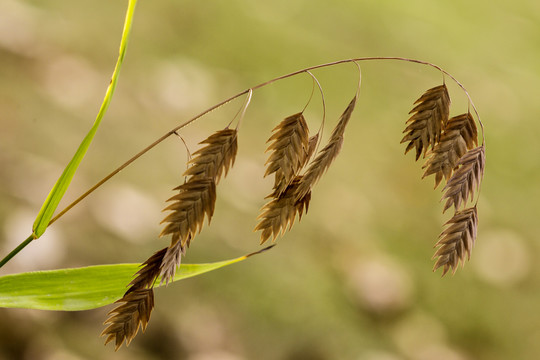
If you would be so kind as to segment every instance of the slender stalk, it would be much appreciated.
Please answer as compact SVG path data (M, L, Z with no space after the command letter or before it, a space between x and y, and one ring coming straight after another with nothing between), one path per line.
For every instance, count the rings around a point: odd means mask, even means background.
M130 0L128 6L120 46L118 59L103 101L93 126L84 138L79 147L50 192L41 209L33 225L33 236L37 239L43 234L50 223L50 221L59 203L67 190L76 171L87 151L109 106L117 84L121 67L125 56L131 28L134 13L137 0Z
M244 105L237 124L236 129L238 129L242 121L243 120L248 107L251 101L252 97L253 90L251 89L249 89L246 101Z
M4 258L0 262L0 268L25 247L34 239L39 238L56 218L51 220L52 217L69 186L93 139L104 116L107 111L116 87L118 81L120 70L124 60L129 39L137 0L129 0L120 44L118 58L111 79L95 121L91 128L82 141L74 155L51 190L43 204L34 222L31 235Z
M465 93L476 115L480 125L483 131L483 126L476 108L469 94L463 85L454 77L449 73L440 67L434 64L420 60L398 57L362 57L364 58L347 59L321 64L306 68L283 75L262 83L238 93L219 103L207 109L190 119L172 129L153 142L97 183L69 205L51 220L50 225L57 220L72 208L111 178L129 165L173 134L213 111L246 94L252 93L253 91L269 85L281 80L303 73L308 73L312 70L353 62L381 60L390 60L410 62L429 66L436 69L451 78Z
M4 266L5 264L31 242L34 240L33 234L20 244L6 256L0 261L0 267Z
M326 105L324 93L321 85L317 78L308 70L307 69L306 73L311 76L312 79L314 84L311 94L308 101L302 111L302 113L306 110L310 103L312 99L314 93L315 87L315 83L317 86L321 97L322 109L323 113L319 133L321 133L321 129L324 127L326 116Z
M240 108L234 117L229 123L226 128L229 128L236 118L239 117L239 119L235 128L237 131L244 117L248 107L251 101L253 92L252 89L249 89L244 105Z
M98 188L129 165L179 130L185 127L211 112L246 94L251 94L255 90L265 87L278 81L292 77L302 73L308 73L312 70L329 67L346 63L355 63L365 61L382 61L386 60L407 62L419 64L431 67L439 71L447 76L459 86L465 94L476 115L479 124L482 130L482 144L485 144L484 128L476 107L471 97L466 89L455 77L439 66L425 61L401 57L361 57L359 58L347 59L316 65L299 70L277 77L242 91L205 110L199 114L172 129L143 149L112 172L97 183L55 216L48 224L49 226L56 221ZM5 259L0 262L0 267L6 263ZM28 243L21 247L19 251Z

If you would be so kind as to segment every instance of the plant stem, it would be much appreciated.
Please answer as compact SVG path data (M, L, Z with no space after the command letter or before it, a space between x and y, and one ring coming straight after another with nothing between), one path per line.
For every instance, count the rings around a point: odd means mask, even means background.
M482 144L485 144L484 128L475 105L465 87L452 75L437 65L424 61L401 57L360 57L362 58L345 59L309 67L286 74L272 79L240 92L217 104L205 110L199 114L172 129L139 152L97 183L51 219L47 226L49 226L56 221L80 202L110 179L143 155L152 149L179 130L194 122L209 113L246 94L249 94L256 90L281 80L295 76L302 73L307 73L312 70L329 67L346 63L355 63L365 61L380 61L387 60L407 62L419 64L431 67L439 71L447 76L455 82L462 90L465 94L476 115L479 124L482 130ZM31 241L30 237L15 250L19 251ZM0 267L7 262L10 258L0 261ZM137 0L130 0L130 4L135 1Z
M129 38L135 7L137 0L130 0L128 6L120 46L118 59L103 101L95 121L90 130L84 138L79 147L48 195L39 212L33 226L33 234L34 238L39 238L45 231L60 201L66 192L77 169L85 155L109 106L117 84L121 67L124 59Z
M0 261L0 267L4 266L5 264L25 247L32 241L34 240L33 234L20 244L6 256Z
M476 108L469 94L463 85L454 77L449 73L437 65L427 62L419 60L400 57L362 57L364 58L347 59L321 64L306 68L280 76L242 91L219 103L205 110L199 114L170 130L131 158L97 183L54 217L49 224L50 225L57 220L72 208L111 178L129 165L173 134L211 112L244 95L283 79L289 78L302 73L307 73L312 70L333 66L345 63L354 63L362 61L389 60L410 62L424 65L432 67L446 75L454 81L465 93L476 115L480 125L483 131L483 126Z
M40 237L54 220L51 219L73 178L93 139L104 116L109 106L117 84L121 67L123 63L132 26L133 18L137 0L129 0L120 45L118 58L108 87L96 119L90 130L82 141L74 155L51 190L43 204L34 222L31 235L15 249L0 261L0 268L12 258L16 254L29 244L32 240Z

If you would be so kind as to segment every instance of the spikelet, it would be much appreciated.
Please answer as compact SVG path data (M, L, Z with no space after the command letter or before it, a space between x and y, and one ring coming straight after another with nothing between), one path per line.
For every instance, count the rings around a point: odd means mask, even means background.
M154 305L154 299L153 288L149 289L137 289L126 293L120 300L116 301L119 305L108 313L109 317L104 323L107 327L101 334L101 336L106 336L105 344L115 340L115 350L118 350L125 341L128 346L137 333L140 326L143 332L146 328Z
M199 144L206 144L207 145L196 151L189 163L191 166L185 171L184 176L190 176L190 179L213 178L217 185L222 175L226 176L229 170L234 164L238 148L237 141L237 130L233 129L223 129L213 134Z
M410 111L411 116L407 122L406 134L400 143L408 142L405 153L416 147L416 160L423 154L429 154L429 158L423 166L424 171L423 178L435 175L435 189L444 179L446 183L444 187L442 200L446 200L443 213L454 205L454 216L444 225L448 227L440 236L439 240L435 245L438 249L433 258L438 258L434 268L443 267L443 276L451 269L455 272L460 261L464 261L465 257L469 258L476 235L477 224L478 223L476 205L460 211L461 207L474 198L475 189L479 189L485 166L485 151L484 144L478 147L478 132L474 118L469 112L448 119L449 114L450 98L445 84L427 90L415 103L417 105Z
M178 241L182 241L182 247L188 246L192 237L202 229L205 216L210 224L214 211L216 196L216 185L222 175L227 173L230 168L234 163L237 150L237 131L233 129L223 129L211 135L200 143L207 145L195 152L190 165L183 175L189 177L186 183L174 188L180 192L166 201L173 202L163 211L173 211L161 222L167 224L159 236L171 234L171 248Z
M298 113L286 118L273 129L273 133L267 142L270 143L266 151L271 153L266 163L267 167L265 177L271 174L275 173L275 180L274 189L276 189L278 194L282 193L288 186L304 165L308 157L309 147L309 130L305 119L302 113Z
M477 145L477 129L473 118L470 113L466 113L449 119L445 129L440 138L440 142L435 146L429 158L423 167L425 171L423 178L430 175L435 174L435 189L444 177L446 181L450 178L460 158L465 154L467 150L470 150Z
M130 283L128 292L137 289L151 288L156 280L160 273L160 268L164 257L166 253L168 248L165 248L160 250L155 253L141 265L141 269L135 274L136 276Z
M189 237L198 233L202 229L205 217L207 217L209 224L213 215L216 197L216 188L214 179L210 178L201 178L199 179L190 180L174 189L179 190L178 194L168 199L171 204L163 210L166 211L172 211L168 216L163 219L161 223L166 223L165 227L161 232L160 236L171 234L173 239L171 246L175 245L176 241L181 241L183 246L187 246L187 242Z
M443 212L444 212L452 206L454 206L456 211L460 208L461 205L466 203L469 197L473 200L475 188L478 189L483 176L485 165L485 149L483 145L468 151L457 163L457 168L452 176L443 189L445 192L442 199L447 199Z
M460 211L456 212L454 216L445 224L446 228L439 236L439 241L434 245L438 248L433 257L437 259L433 271L437 270L439 267L443 267L443 276L451 269L454 274L460 262L464 264L465 258L470 259L471 252L477 235L478 219L476 206Z
M153 288L155 282L160 273L161 264L168 248L164 248L155 253L141 265L141 269L136 273L136 277L130 282L130 286L122 298L115 302L118 305L108 313L109 317L104 323L107 327L101 334L101 336L106 336L105 345L115 339L115 351L125 342L127 346L137 334L140 325L144 331L148 323L154 305Z
M416 159L417 161L422 153L426 154L429 146L433 147L439 142L442 131L446 126L449 115L450 98L445 84L427 90L415 103L415 107L408 113L413 115L406 122L408 125L403 132L406 133L400 143L409 142L406 148L405 153L409 152L412 148L416 148Z
M194 235L202 230L205 218L210 222L214 212L216 197L216 184L222 176L227 174L234 163L237 150L237 131L232 129L225 129L216 132L202 142L205 146L195 152L184 175L190 177L187 181L174 189L179 193L167 200L172 203L163 210L172 212L161 222L166 224L160 236L171 235L171 245L157 252L142 264L142 268L137 273L135 279L131 281L130 287L121 299L116 302L120 304L110 312L105 324L109 324L103 332L101 336L107 336L105 343L115 340L117 350L125 341L128 345L138 332L139 327L146 328L154 304L153 289L154 283L161 274L161 282L166 284L173 279L177 268L180 264L181 258Z
M357 97L355 96L350 102L340 118L330 137L328 143L319 153L314 160L310 163L306 172L299 183L296 195L296 200L299 201L307 195L311 190L311 189L328 169L337 156L340 152L342 147L344 136L344 132L352 114L356 103Z
M166 248L166 252L163 257L160 267L161 280L161 284L165 283L167 285L174 277L177 269L181 263L181 259L182 255L185 255L186 249L190 242L191 236L192 235L188 236L187 246L183 245L181 241L177 241L171 247Z
M228 128L216 132L200 143L206 145L195 152L184 175L188 177L186 182L174 189L180 192L169 199L171 204L163 210L172 212L161 222L166 224L160 235L171 235L171 243L161 266L162 283L168 283L174 276L177 268L180 264L181 259L194 236L202 230L205 218L210 222L214 212L216 197L216 185L222 176L226 176L229 170L234 164L237 151L237 130Z
M297 176L281 195L276 193L271 196L272 200L265 204L258 218L260 221L256 226L255 231L261 230L261 244L265 242L271 237L274 241L278 235L284 233L288 227L290 229L294 223L297 214L301 220L303 213L308 211L311 192L309 192L301 198L297 200L296 198L298 187L301 182L302 176Z

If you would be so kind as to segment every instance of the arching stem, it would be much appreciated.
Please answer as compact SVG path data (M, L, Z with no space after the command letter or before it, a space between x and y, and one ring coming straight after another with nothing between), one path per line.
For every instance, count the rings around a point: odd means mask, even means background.
M248 94L247 100L242 112L241 117L243 116L251 98L252 93L256 90L272 84L278 81L292 77L302 73L306 73L311 74L310 71L318 69L330 67L346 63L355 63L360 70L358 62L367 61L399 61L419 64L431 67L437 70L451 79L460 87L466 96L476 116L482 131L482 145L485 145L484 127L476 107L470 95L464 86L453 76L439 66L425 61L401 57L359 57L361 58L345 59L309 67L286 74L264 82L240 92L217 104L205 110L199 114L172 129L140 151L85 192L50 220L48 227L55 222L75 206L110 179L143 155L158 145L176 132L201 118L207 114L219 108L244 95ZM0 262L0 268L31 241L31 237L29 237ZM359 86L360 88L361 76L360 74Z
M449 73L437 65L427 62L419 60L400 57L361 57L363 58L346 59L318 65L306 68L283 75L262 83L238 93L219 103L205 110L199 114L172 129L153 142L101 180L69 205L52 219L49 226L57 220L72 208L107 181L149 151L179 130L187 126L213 111L220 108L225 105L242 96L281 80L306 72L317 69L329 67L345 63L366 61L385 60L403 61L420 64L432 67L446 75L454 81L463 91L467 97L476 115L482 130L483 145L485 143L484 136L484 128L475 105L465 87L454 77ZM361 80L361 75L359 81L359 87Z

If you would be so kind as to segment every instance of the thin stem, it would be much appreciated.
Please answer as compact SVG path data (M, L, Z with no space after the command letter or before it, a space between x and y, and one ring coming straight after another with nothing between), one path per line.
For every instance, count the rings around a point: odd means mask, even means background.
M240 92L217 104L207 109L190 119L172 129L142 150L119 167L101 180L95 185L69 205L51 220L50 225L107 181L129 165L173 134L211 112L219 108L244 95L274 83L281 80L289 78L302 73L317 69L329 67L341 64L353 62L385 60L402 61L420 64L432 67L446 75L450 78L463 90L469 101L476 115L483 132L483 126L480 117L472 99L466 89L458 80L445 70L437 65L427 62L419 60L400 57L361 57L363 58L345 59L309 67L286 74L264 82Z
M149 145L143 149L112 172L101 180L80 196L59 213L50 221L49 226L56 221L76 205L102 185L139 158L152 149L179 130L189 125L193 122L207 114L223 106L241 96L249 92L249 89L248 89L225 100L209 108L198 115L174 128L166 133Z
M6 256L0 261L0 268L3 266L25 247L31 242L35 239L32 233L27 239L20 244Z
M323 111L323 117L321 127L324 126L325 121L326 117L326 106L324 93L321 85L317 78L308 70L305 72L307 73L311 76L313 80L317 85L318 88L321 95L321 99ZM309 103L308 103L302 112L306 109ZM311 96L309 100L310 102L311 100ZM313 96L313 91L312 94Z
M303 114L309 105L313 97L314 92L315 88L316 80L315 76L310 72L309 71L305 71L312 77L312 90L308 99L305 106L304 107L301 112Z
M238 122L236 126L236 129L237 131L244 117L248 107L250 103L252 98L253 90L251 89L250 88L245 102L240 114Z
M49 226L56 221L76 205L102 185L136 160L179 130L185 127L211 112L246 94L250 94L256 90L272 84L278 81L292 77L312 70L319 69L352 62L358 66L357 62L366 61L381 61L385 60L409 62L423 65L431 67L439 71L451 79L462 89L469 101L476 115L479 124L482 130L482 144L485 145L484 127L476 107L470 95L464 86L453 76L439 66L425 61L401 57L360 57L362 58L345 59L309 67L286 74L264 82L240 92L217 104L205 110L199 114L172 129L139 152L97 183L49 221ZM27 238L26 244L22 243L18 248L23 248L30 242ZM7 261L2 260L0 267Z
M79 147L51 190L43 204L34 222L32 229L32 235L23 242L0 262L0 268L34 239L38 238L44 233L48 226L60 216L52 217L69 186L93 139L109 106L117 84L121 68L124 60L131 31L137 0L129 0L124 23L117 61L103 100L93 125L82 141Z
M358 70L359 74L357 89L356 94L357 99L359 96L360 91L362 82L362 73L360 65L355 61L353 59L353 62L356 66Z
M320 94L321 94L321 98L323 113L321 124L317 133L319 138L316 147L314 151L315 155L318 152L318 148L322 139L324 128L326 117L326 105L324 93L321 85L317 78L308 70L305 72L307 73L312 77L313 81L317 84ZM313 92L312 90L312 94L313 96ZM311 101L311 96L310 99Z
M187 160L186 163L186 167L189 167L191 159L191 153L188 146L186 142L182 136L176 132L175 131L175 135L180 139L184 146L185 147ZM184 183L187 182L187 176L185 176L184 179Z
M241 120L245 114L247 107L251 101L252 93L252 89L248 89L249 92L245 102L244 103L241 108L239 108L235 115L229 123L227 124L226 129L228 129L237 118L241 115L238 123L236 127L237 131Z
M174 134L181 140L186 150L187 156L187 160L188 164L191 159L191 153L188 146L186 142L182 136L176 132Z
M52 217L69 186L77 170L93 140L108 108L115 90L125 55L132 25L133 18L137 0L130 0L128 5L120 45L118 58L108 87L95 121L90 130L84 138L70 161L48 195L41 208L32 227L34 238L39 238L45 231L49 224Z

